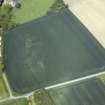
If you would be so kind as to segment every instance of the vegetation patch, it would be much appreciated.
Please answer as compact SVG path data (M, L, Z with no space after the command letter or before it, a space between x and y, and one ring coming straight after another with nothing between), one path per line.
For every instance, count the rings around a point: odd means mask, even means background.
M54 103L51 98L47 91L43 89L41 90L40 90L36 92L35 93L34 95L35 105L54 105Z
M97 78L100 78L101 81L105 83L105 74L101 75Z

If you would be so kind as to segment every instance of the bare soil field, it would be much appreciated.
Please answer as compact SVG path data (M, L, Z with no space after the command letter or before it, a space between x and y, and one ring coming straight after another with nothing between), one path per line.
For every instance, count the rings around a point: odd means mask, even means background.
M105 49L105 0L64 0L65 3L68 4L69 8L80 20L88 29L101 44Z

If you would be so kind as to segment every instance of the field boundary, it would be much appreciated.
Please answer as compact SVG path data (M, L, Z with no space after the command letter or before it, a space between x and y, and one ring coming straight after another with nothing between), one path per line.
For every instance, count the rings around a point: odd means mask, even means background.
M105 70L104 72L101 72L93 74L79 78L65 82L57 84L50 86L44 88L47 90L59 87L63 86L74 83L82 81L96 77L100 76L101 75L105 74Z
M100 76L101 75L105 74L105 70L104 72L101 72L93 74L79 78L69 81L57 84L43 88L46 90L49 90L55 88L67 85L78 82L82 81L96 77ZM0 103L12 100L21 99L27 98L33 95L35 91L31 91L33 92L28 93L18 96L14 96L12 95L8 97L1 100L0 99ZM103 70L105 68L104 66ZM37 90L36 89L36 91L37 91Z

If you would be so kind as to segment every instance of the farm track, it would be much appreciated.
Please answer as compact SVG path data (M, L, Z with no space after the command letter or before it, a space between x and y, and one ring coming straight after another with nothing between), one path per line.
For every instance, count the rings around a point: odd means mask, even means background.
M30 92L30 93L19 96L12 96L5 98L1 100L0 99L0 103L12 100L22 99L32 96L34 92Z

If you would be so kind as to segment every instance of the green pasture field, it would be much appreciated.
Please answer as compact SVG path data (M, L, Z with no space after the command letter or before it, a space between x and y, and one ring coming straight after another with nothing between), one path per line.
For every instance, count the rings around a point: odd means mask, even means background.
M13 15L12 22L13 20L16 24L17 23L21 24L32 20L40 17L45 15L50 9L50 8L53 4L55 1L56 0L22 0L21 4L21 8L14 8L13 11Z
M7 97L9 95L5 84L3 79L1 75L0 76L0 98ZM0 103L0 105L1 105L1 104Z

